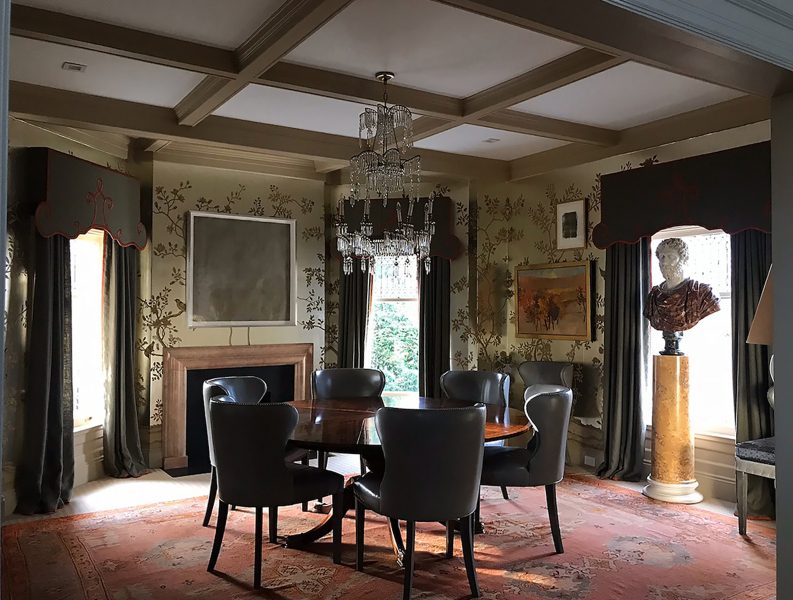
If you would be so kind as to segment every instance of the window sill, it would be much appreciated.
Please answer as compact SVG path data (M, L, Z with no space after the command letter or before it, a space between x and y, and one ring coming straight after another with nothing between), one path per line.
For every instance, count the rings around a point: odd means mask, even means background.
M80 435L84 437L94 430L99 431L103 430L103 424L99 422L89 421L79 425L74 426L73 431L75 436Z
M735 435L734 433L719 432L715 431L713 432L696 432L694 435L695 439L700 440L708 441L720 444L727 444L734 446L736 442ZM652 425L646 425L646 434L649 439L653 429Z

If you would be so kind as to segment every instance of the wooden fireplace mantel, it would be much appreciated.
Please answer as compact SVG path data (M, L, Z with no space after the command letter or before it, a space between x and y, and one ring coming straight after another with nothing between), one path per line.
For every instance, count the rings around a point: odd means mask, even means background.
M186 440L187 370L217 368L287 365L294 365L294 400L305 400L311 397L309 374L313 368L313 343L295 343L243 346L209 346L172 348L165 351L163 366L163 465L165 469L187 468Z

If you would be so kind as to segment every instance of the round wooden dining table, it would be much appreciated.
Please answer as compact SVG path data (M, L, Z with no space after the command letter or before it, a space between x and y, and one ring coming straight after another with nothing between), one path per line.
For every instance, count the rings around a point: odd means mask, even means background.
M292 446L313 450L363 455L370 469L378 471L377 457L382 455L374 418L378 408L389 407L416 409L458 408L472 405L472 403L455 400L413 396L384 396L376 398L355 398L297 401L292 402L299 414L299 421L290 439ZM487 414L483 441L490 442L511 438L531 431L531 425L524 412L499 405L485 404ZM317 540L331 531L332 527L330 512L321 523L309 531L286 536L285 540L287 547L300 547ZM355 507L352 486L348 484L345 494L345 511ZM397 536L394 540L396 554L401 555L401 538L392 520L392 532Z

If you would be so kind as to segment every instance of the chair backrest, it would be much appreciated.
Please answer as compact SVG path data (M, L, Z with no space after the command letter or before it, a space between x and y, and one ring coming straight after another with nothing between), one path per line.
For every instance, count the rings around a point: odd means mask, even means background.
M258 377L252 376L228 376L209 379L204 382L204 389L207 385L219 388L220 394L212 394L215 395L224 395L229 397L234 402L246 404L255 404L261 402L267 392L268 387L265 381Z
M245 506L271 506L290 501L293 491L293 478L285 463L287 443L298 422L298 410L289 403L242 404L213 398L210 404L211 437L214 448L217 475L218 493L223 502Z
M542 361L525 361L518 368L519 373L526 387L537 384L560 385L565 387L572 388L573 378L573 364L568 362Z
M215 456L211 433L211 424L209 414L210 401L214 398L222 399L229 402L235 402L245 404L256 404L264 398L267 390L267 385L262 379L252 376L230 376L205 380L203 384L203 397L210 464L215 467Z
M527 417L535 425L535 434L530 441L528 446L534 453L529 463L529 479L532 486L551 485L563 480L567 439L572 407L572 391L568 387L556 385L533 385L526 389L524 397L525 401L524 408Z
M378 369L334 368L317 370L312 373L312 387L314 398L319 399L379 397L385 386L385 374Z
M469 407L446 409L418 409L382 408L377 411L375 421L384 454L385 468L381 486L381 506L383 514L398 519L420 521L446 521L467 516L475 510L477 504L481 477L486 410L483 404Z
M472 371L454 370L443 373L440 378L440 385L444 397L459 400L465 400L473 402L481 402L489 404L507 405L509 401L509 393L510 379L508 374L488 371Z

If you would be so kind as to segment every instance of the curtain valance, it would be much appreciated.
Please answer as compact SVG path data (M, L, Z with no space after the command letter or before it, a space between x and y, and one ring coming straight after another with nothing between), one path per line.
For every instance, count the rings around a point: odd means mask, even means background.
M711 229L721 229L729 234L750 230L771 232L771 195L770 144L765 142L737 148L605 175L601 179L601 221L594 229L592 239L597 248L605 249L616 243L634 243L659 231L670 227L695 225Z
M35 223L38 232L46 238L58 235L72 239L93 228L102 229L122 246L143 249L147 241L147 230L141 221L140 200L140 184L136 179L120 172L47 148L32 148L27 150L25 176L30 178L29 185L40 200L35 213Z

